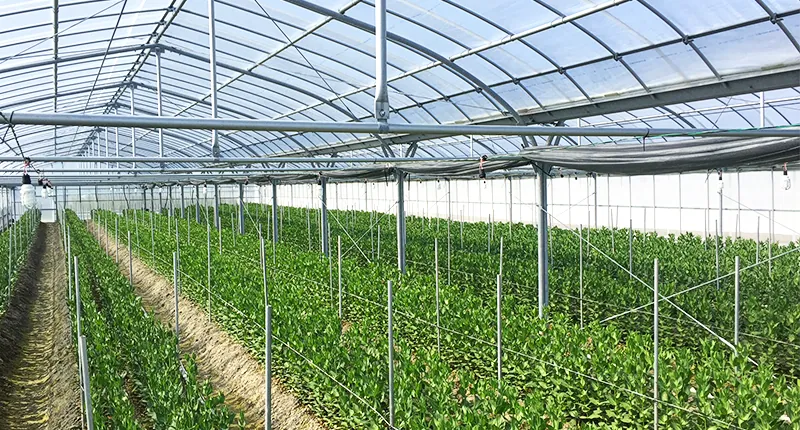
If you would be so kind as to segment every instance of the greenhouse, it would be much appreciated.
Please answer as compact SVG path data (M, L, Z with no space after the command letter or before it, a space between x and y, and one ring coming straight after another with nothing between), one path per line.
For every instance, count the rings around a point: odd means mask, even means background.
M0 370L0 429L54 429L800 429L800 4L795 0L23 0L0 0L0 260Z

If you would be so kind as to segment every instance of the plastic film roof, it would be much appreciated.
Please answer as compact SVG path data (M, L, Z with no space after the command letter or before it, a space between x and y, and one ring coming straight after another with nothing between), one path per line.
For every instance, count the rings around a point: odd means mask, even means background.
M795 0L611 0L388 0L388 71L392 123L560 124L587 127L749 128L800 125L800 4ZM209 0L36 0L24 1L0 0L0 110L110 114L157 115L160 74L162 116L210 117ZM374 4L367 0L214 0L218 117L311 121L372 121L375 77ZM343 133L283 133L220 131L221 156L308 155L383 156L382 142L394 155L443 157L518 152L523 140L513 137L374 136ZM134 139L138 156L158 156L158 130L75 127L15 126L16 138L5 132L2 155L76 155L131 155ZM164 156L209 156L209 131L163 130ZM619 139L570 137L548 142L557 146L627 142ZM547 137L533 139L530 144L547 145ZM654 137L655 142L669 141L668 137Z

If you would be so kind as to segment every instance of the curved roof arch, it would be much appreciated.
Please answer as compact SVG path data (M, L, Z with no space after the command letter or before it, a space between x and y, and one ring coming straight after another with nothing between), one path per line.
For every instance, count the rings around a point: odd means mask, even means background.
M675 0L388 0L388 85L393 123L552 124L589 127L743 128L800 125L800 4L793 0L721 0L710 2ZM125 1L33 0L25 3L0 2L0 76L1 110L115 114L130 111L129 87L137 88L133 112L149 115L157 113L158 77L160 73L163 116L210 116L208 0L153 0ZM214 0L216 13L217 105L219 117L316 121L373 121L375 53L373 0L282 0ZM514 152L527 145L548 145L546 138L493 137L383 136L342 133L283 133L219 131L221 156L308 155L364 156L406 154L443 157ZM26 155L81 155L99 138L97 130L84 127L18 126L16 136ZM176 130L164 131L164 145L169 154L209 155L211 140L209 132ZM158 155L158 133L151 130L137 131L137 152ZM565 137L556 142L561 145L624 144L631 139ZM16 143L5 137L0 153L17 156ZM123 131L121 147L128 151L130 130Z

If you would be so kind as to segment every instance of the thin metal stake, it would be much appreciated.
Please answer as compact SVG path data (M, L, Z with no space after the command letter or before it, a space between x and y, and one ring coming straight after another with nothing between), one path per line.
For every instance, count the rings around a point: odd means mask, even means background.
M74 263L74 271L73 269L74 277L75 296L76 316L76 323L77 335L80 336L82 335L82 322L81 324L82 316L82 309L81 299L79 277L79 260L77 256L73 257Z
M272 428L271 391L271 364L272 354L271 350L272 340L272 307L269 305L265 305L265 406L265 430L269 430ZM266 299L266 287L265 283L265 301Z
M497 296L496 319L496 344L497 350L496 354L497 362L497 375L498 387L502 377L502 314L501 308L502 300L502 275L497 275Z
M390 428L394 428L394 362L393 357L394 353L393 338L393 288L392 281L388 280L388 300L387 298L388 317L387 323L388 329L388 356L389 378L389 422Z
M173 281L174 287L175 309L175 330L177 341L177 347L179 351L180 336L179 321L179 297L178 274L178 259L177 252L173 252Z
M129 229L127 232L128 245L129 251L128 249L129 259L129 271L130 285L133 286L134 282L132 260L133 253L131 247L131 233Z
M155 265L155 253L154 230L153 213L151 210L150 215L150 230L151 236L150 234L151 242L151 252L152 264Z
M740 260L739 256L735 256L735 295L734 299L735 303L734 312L734 345L738 347L739 341L740 317Z
M438 238L435 238L434 242L435 254L435 286L436 314L436 325L437 347L437 351L441 356L441 342L440 329L441 325L440 322L440 296L439 277Z
M84 398L86 422L88 430L94 430L93 411L90 384L90 379L88 357L88 353L86 343L86 337L82 335L79 338L79 348L81 352L80 356L81 362L81 377L83 384L83 398Z
M653 359L653 396L654 400L653 405L654 423L653 421L654 430L657 430L658 426L658 358L659 342L658 335L659 313L659 309L658 305L659 301L658 272L659 274L658 261L657 257L654 261L654 284L653 309L654 313L653 326L654 354Z
M115 244L116 248L115 263L119 265L119 218L117 218L119 217L115 218Z
M210 244L210 223L208 219L206 219L207 225L207 301L208 317L209 323L212 319L211 296L211 265L212 267Z
M265 241L262 235L260 238L260 262L262 270L262 282L265 293L265 303L268 303L267 277L266 259L265 250Z
M720 287L720 260L719 249L720 247L719 222L715 220L715 230L716 234L715 247L715 253L716 275L716 287L718 291Z
M633 277L633 238L632 219L629 219L629 276L631 280Z
M381 231L380 224L378 224L377 229L377 261L380 261L380 259L381 251L380 253L381 248L380 243L381 245Z
M579 288L580 324L580 328L583 329L584 328L583 307L583 243L582 228L582 224L579 224L579 284Z
M337 251L338 265L338 315L341 323L342 317L342 265L341 242L341 236L337 236L337 245L338 253Z

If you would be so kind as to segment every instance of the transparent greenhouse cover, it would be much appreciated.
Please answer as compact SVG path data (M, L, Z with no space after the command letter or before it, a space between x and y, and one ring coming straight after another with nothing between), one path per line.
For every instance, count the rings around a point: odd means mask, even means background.
M492 0L388 0L388 79L392 123L463 124L559 124L584 127L743 128L798 126L800 117L800 4L797 0ZM160 74L162 116L210 117L209 0L0 0L0 111L157 115ZM218 117L311 121L373 121L375 70L374 4L368 0L214 0ZM3 155L72 155L131 155L134 138L138 156L158 156L159 130L19 125L11 136L3 126ZM221 157L297 155L383 156L377 136L342 133L297 133L220 131ZM457 157L520 152L524 142L518 137L388 136L383 139L397 156ZM195 130L163 130L164 156L209 156L211 132ZM634 139L594 137L554 139L536 137L530 144L578 145L638 142ZM736 93L717 96L704 90L719 87ZM766 91L748 91L749 83Z

